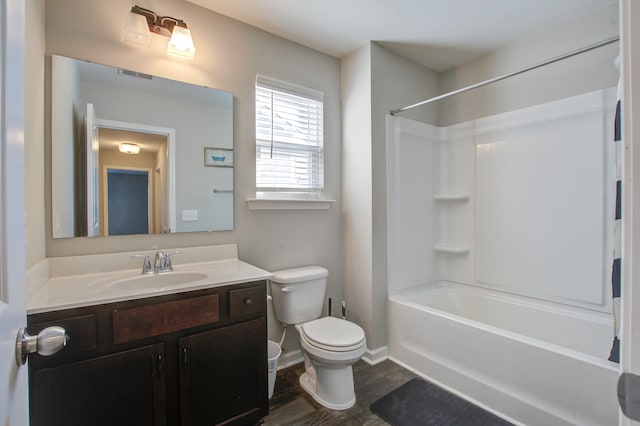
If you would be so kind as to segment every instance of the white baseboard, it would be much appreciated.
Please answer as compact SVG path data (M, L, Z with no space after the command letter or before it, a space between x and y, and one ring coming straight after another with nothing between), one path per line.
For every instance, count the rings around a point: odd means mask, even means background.
M387 359L388 357L388 346L383 346L372 350L367 349L365 353L361 359L370 365L375 365Z

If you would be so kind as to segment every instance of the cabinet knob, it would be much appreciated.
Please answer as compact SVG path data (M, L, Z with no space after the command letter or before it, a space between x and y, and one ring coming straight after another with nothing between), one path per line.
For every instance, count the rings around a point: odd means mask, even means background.
M20 329L16 341L16 363L20 366L25 364L29 354L36 352L43 356L49 356L58 352L66 346L68 337L64 328L57 326L52 326L44 329L34 336L29 335L25 329Z
M254 303L253 299L249 298L245 298L244 301L244 302L246 305L250 305L254 304Z

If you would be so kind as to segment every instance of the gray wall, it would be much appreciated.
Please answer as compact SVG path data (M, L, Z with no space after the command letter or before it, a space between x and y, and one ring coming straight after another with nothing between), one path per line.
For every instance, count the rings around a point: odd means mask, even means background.
M44 184L48 167L45 163L44 134L45 123L49 121L44 112L45 98L45 11L44 0L27 1L25 10L26 28L25 65L25 176L25 226L26 267L30 267L46 258L45 247L46 236L45 225L46 219L50 223L50 216L45 219L45 194Z
M232 227L233 206L228 204L229 197L213 195L213 189L231 189L233 185L233 168L204 167L204 147L233 148L232 111L218 106L208 105L139 92L127 91L110 87L84 83L81 87L81 92L85 102L93 103L98 118L174 129L176 135L175 162L176 197L175 202L176 228L177 232L215 229L228 229ZM181 210L198 210L198 221L182 222Z
M615 43L521 75L438 102L440 125L445 126L499 113L542 103L616 85L618 74L612 62L619 50L619 43ZM443 93L514 71L618 35L618 6L616 1L609 6L598 10L561 25L541 29L525 38L513 41L503 48L440 74L440 92Z
M437 95L437 73L403 57L375 43L371 43L372 56L371 66L372 82L372 105L371 109L372 125L372 172L373 194L372 206L373 218L373 245L372 249L373 261L373 283L372 301L374 314L372 318L373 330L372 347L376 348L386 344L387 260L387 237L386 226L387 222L386 173L386 116L391 109L416 102ZM430 123L436 122L438 110L434 105L410 112L410 116L417 120Z
M73 235L76 230L75 205L79 200L75 193L74 175L76 174L76 145L79 120L86 108L82 102L80 87L78 83L78 69L75 62L66 58L56 58L52 67L56 69L52 84L52 112L52 125L51 129L52 137L59 142L55 149L51 149L52 162L65 165L65 167L60 167L57 173L52 176L52 197L55 201L52 206L52 226L54 235Z
M610 6L555 27L545 28L521 40L515 40L504 47L461 66L438 74L395 54L374 42L343 59L343 199L345 207L345 295L355 318L365 326L369 348L378 348L386 344L386 294L387 290L386 261L386 136L384 116L392 109L412 104L436 95L519 69L616 35L618 31L617 3L613 2ZM518 77L401 114L401 116L432 124L448 125L615 85L618 76L612 61L618 51L618 43Z
M361 325L366 333L368 347L372 347L373 336L372 311L372 257L371 253L372 239L372 202L371 103L371 50L368 44L342 60L343 126L342 173L343 177L342 192L344 213L343 218L344 233L343 238L345 258L344 262L345 282L344 290L347 306L347 317Z
M47 115L38 117L38 97L44 90L30 85L35 97L27 100L36 113L26 129L28 162L27 227L28 266L50 256L148 249L155 244L162 248L238 242L241 258L269 270L304 264L321 264L330 270L328 297L347 300L349 317L364 326L371 349L385 344L386 242L384 115L390 110L436 95L435 87L444 92L522 67L617 33L616 5L575 22L543 31L469 63L437 75L371 42L341 61L180 0L149 0L140 4L162 14L179 17L190 25L198 51L193 62L170 60L155 39L151 49L121 44L118 36L131 2L122 0L102 1L48 0L47 4L46 54L56 53L231 91L235 97L235 230L230 232L60 240L50 239L50 170L41 176L42 162L48 168L49 133L42 136ZM255 195L254 80L258 73L325 91L326 196L338 200L329 211L249 211L244 200ZM540 96L539 87L528 80L515 80L443 102L430 110L425 107L402 116L445 125L587 90L611 85L613 74L601 66L603 60L582 58L566 64L564 73L550 67L539 80L553 82ZM42 16L38 11L44 0L33 0L28 7L34 24L29 30L35 39L32 45L37 53ZM32 55L31 80L42 81L45 66L37 55ZM612 58L617 45L595 54ZM277 335L279 331L270 318L270 334ZM41 213L45 196L47 213Z
M121 44L120 31L131 5L129 0L84 0L56 0L46 2L46 55L57 54L135 70L168 78L221 89L234 93L235 229L229 232L187 233L174 235L128 236L53 240L50 236L50 174L43 182L46 198L46 257L151 249L154 244L163 249L192 246L238 243L240 258L268 270L313 264L325 266L330 272L327 295L342 300L341 187L340 151L341 147L340 63L337 59L180 0L149 0L140 5L162 14L185 20L192 32L197 49L194 61L184 61L168 58L156 35L150 48ZM255 196L255 164L254 105L255 78L258 73L319 90L325 92L325 190L327 198L337 199L329 211L250 211L245 200ZM42 219L40 210L27 212ZM42 149L50 144L47 134ZM276 326L270 333L279 334Z
M386 251L386 141L385 116L392 109L433 96L437 93L437 74L375 43L370 43L343 59L342 69L343 111L343 187L345 242L345 294L350 317L363 325L368 339L367 345L372 350L386 345L386 308L387 288ZM434 122L437 118L437 110L432 107L411 113L415 119Z

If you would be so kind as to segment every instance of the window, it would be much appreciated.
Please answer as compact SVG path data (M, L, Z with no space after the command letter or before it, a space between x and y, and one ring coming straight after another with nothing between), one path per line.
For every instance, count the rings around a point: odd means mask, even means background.
M322 198L324 186L323 165L323 93L259 75L256 82L256 189L258 198L280 197L293 198Z

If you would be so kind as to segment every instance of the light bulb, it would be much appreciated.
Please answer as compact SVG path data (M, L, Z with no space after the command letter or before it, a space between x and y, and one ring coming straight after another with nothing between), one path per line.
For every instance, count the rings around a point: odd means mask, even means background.
M151 34L149 30L147 19L143 16L137 13L129 12L124 26L121 32L121 41L124 42L139 44L149 47L151 44Z
M168 46L167 53L170 55L184 58L193 59L196 50L192 39L190 30L187 28L175 26Z
M138 154L140 151L140 146L136 144L130 143L120 143L118 147L120 152L126 154Z

